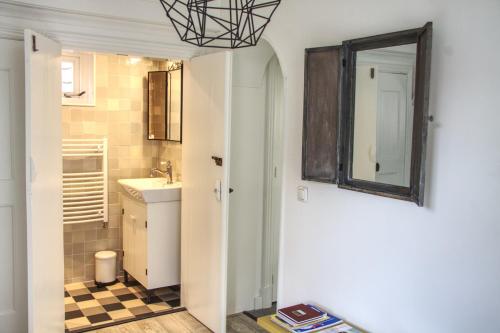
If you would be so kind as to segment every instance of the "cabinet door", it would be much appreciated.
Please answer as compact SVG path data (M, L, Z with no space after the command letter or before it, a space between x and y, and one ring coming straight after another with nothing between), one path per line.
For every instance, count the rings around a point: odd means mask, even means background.
M144 208L140 213L135 225L135 233L134 237L135 245L135 262L136 268L135 279L139 281L144 287L149 288L147 273L148 264L147 255L147 246L148 242L147 235L147 218L146 209Z
M131 208L129 203L129 199L125 198L123 200L123 207L124 211L123 218L123 247L124 255L123 260L124 270L131 274L135 273L134 260L134 231L133 225L134 217L131 212Z
M140 282L143 286L148 287L147 274L146 275L147 263L147 251L146 218L147 220L146 206L134 200L124 196L122 200L124 209L123 222L123 247L125 252L124 261L124 269L135 279Z
M339 122L339 108L340 104L339 91L341 76L341 46L333 46L320 48L306 49L305 58L305 75L303 129L302 174L302 180L332 183L337 183L337 170Z

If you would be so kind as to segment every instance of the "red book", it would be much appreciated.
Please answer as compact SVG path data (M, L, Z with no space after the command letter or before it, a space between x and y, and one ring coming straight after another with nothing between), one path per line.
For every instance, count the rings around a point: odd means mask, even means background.
M278 314L281 318L286 319L284 318L291 320L295 324L301 324L313 321L319 319L325 315L325 313L309 305L303 304L296 305L284 308L278 310Z

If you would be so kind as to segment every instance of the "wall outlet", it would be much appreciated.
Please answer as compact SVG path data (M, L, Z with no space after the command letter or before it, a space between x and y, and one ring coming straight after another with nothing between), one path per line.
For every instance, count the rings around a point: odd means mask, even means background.
M309 201L308 200L308 188L304 186L299 186L297 189L297 197L298 201L305 202Z

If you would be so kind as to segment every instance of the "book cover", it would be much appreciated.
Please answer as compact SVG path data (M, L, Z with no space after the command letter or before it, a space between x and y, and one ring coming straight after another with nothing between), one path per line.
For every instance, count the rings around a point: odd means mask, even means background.
M278 315L283 319L288 319L286 321L293 325L293 323L298 325L306 323L320 318L326 314L322 311L310 305L304 304L299 304L284 308L278 310Z
M276 315L271 316L271 320L275 323L293 333L309 333L314 332L328 328L338 324L342 323L342 320L332 315L328 314L327 315L326 319L313 323L299 326L295 327L288 324Z
M277 315L280 319L288 324L293 327L303 326L304 325L313 323L324 320L327 318L327 314L325 312L321 317L317 318L314 318L310 320L302 322L303 323L297 323L286 317L278 313Z

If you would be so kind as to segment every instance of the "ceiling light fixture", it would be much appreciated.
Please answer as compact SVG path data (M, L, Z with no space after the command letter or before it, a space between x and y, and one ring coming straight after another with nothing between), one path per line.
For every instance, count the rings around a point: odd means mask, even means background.
M281 1L282 0L160 0L167 16L171 21L181 40L194 45L202 47L228 48L232 49L253 46L257 44L263 32Z

